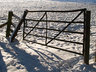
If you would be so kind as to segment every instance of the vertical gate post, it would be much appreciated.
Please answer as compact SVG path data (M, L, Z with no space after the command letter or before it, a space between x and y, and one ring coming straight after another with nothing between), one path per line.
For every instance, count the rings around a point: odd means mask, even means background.
M7 24L6 35L7 38L8 36L9 38L10 34L11 29L10 29L12 22L12 18L13 12L11 11L9 11Z
M90 22L91 12L89 11L85 11L85 15L84 20L85 20L84 27L85 28L84 31L85 29L84 34L84 53L83 51L84 55L83 53L84 57L84 63L88 65L89 65L89 54L90 42Z
M23 40L25 39L24 35L25 37L25 29L27 22L27 20L24 20L23 31Z

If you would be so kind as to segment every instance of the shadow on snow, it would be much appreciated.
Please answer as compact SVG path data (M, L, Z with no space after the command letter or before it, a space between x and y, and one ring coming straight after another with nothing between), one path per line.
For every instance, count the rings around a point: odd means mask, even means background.
M31 55L25 52L25 50L18 48L16 45L19 44L19 41L17 44L15 43L11 43L10 45L15 52L16 53L12 52L6 45L8 44L0 42L1 47L5 50L4 51L9 53L13 56L15 56L13 57L17 59L21 62L18 63L22 65L27 69L28 72L33 72L31 71L36 72L61 72L62 70L64 71L68 71L70 70L74 72L75 72L79 71L78 72L82 71L82 72L87 71L91 72L89 71L96 71L96 69L93 67L94 63L93 65L89 65L89 66L83 64L79 66L80 70L73 70L75 69L71 70L72 69L82 58L82 56L75 57L70 59L66 60L61 59L60 57L53 53L47 50L45 50L41 48L36 49L32 47L31 47L26 44L27 47L31 49L37 53L37 55ZM0 65L3 66L1 65L2 63L4 67L3 68L5 71L2 72L7 72L5 63L4 63L1 52L0 54L0 63L1 63ZM41 64L39 59L37 58L40 57L45 63L46 64L51 67L52 70L49 70L48 67ZM51 57L44 53L42 51L44 51L50 53ZM52 57L52 56L58 59L58 61L54 60ZM20 69L20 67L16 68L19 69ZM41 51L37 50L40 49ZM38 70L35 69L37 68ZM93 55L92 53L91 55Z
M3 57L1 51L0 52L0 72L7 72L6 65L3 59Z

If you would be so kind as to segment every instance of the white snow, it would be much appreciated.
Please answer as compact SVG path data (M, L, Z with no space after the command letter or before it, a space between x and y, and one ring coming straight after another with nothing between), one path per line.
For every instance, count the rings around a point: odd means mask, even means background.
M70 10L75 9L86 8L89 10L91 10L91 25L90 48L90 65L85 65L83 61L83 57L82 56L71 53L66 52L64 51L58 50L40 45L36 44L31 42L23 41L22 36L22 28L21 30L18 34L18 35L13 43L10 43L8 38L5 37L6 33L6 27L2 28L0 28L0 72L96 72L96 64L94 61L94 53L96 49L96 12L96 5L94 4L81 3L69 2L62 2L42 0L42 1L18 2L0 2L0 24L4 23L7 21L8 11L12 10L14 13L20 17L22 16L24 10L28 9L29 10ZM71 51L81 52L82 48L82 46L80 46L73 44L65 43L54 41L52 41L52 45L66 49L73 50ZM75 34L76 35L70 34L64 34L64 35L63 39L64 38L68 40L78 41L82 42L82 36ZM76 27L74 28L76 29L72 29L78 31L79 26L74 26L74 25L68 28ZM52 16L52 19L61 19L63 20L61 15L61 18L57 16L55 17ZM45 41L41 39L43 38L36 39L36 36L35 39L40 42ZM49 27L55 28L56 26L55 24L54 26L50 23ZM57 29L62 27L62 24L58 25L57 23L58 27ZM42 33L43 32L42 30L40 31L37 30L36 32L38 33ZM50 37L51 35L56 33L52 32L52 33L49 32ZM79 30L82 31L82 25ZM68 15L71 16L69 17L74 17L74 13L72 16ZM63 34L59 35L62 37L63 35ZM32 40L32 36L28 36L31 38ZM42 25L43 24L39 25L42 26Z

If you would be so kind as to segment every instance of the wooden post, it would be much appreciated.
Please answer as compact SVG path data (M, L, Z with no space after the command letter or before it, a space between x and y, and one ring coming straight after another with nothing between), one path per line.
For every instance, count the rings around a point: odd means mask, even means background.
M85 28L84 31L85 29L84 34L84 53L83 51L84 55L83 53L84 57L84 63L88 65L89 65L89 54L90 42L90 19L91 15L90 17L91 13L90 11L86 11L84 15L85 15L84 19L85 17L84 21L85 19L84 28Z
M25 29L27 22L27 20L24 20L23 31L23 41L25 38Z
M8 18L7 26L6 33L6 37L9 37L10 35L10 30L12 29L10 29L12 22L12 18L13 12L11 11L9 11Z

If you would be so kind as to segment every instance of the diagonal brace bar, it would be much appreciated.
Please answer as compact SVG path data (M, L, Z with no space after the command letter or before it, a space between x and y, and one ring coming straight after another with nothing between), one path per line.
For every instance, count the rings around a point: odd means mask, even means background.
M81 11L69 24L65 27L55 36L53 37L55 38L53 38L49 41L46 43L48 44L52 41L64 31L67 27L79 17L83 12L84 11Z
M38 22L32 29L32 30L30 30L26 35L24 38L29 35L27 34L30 34L31 32L32 31L35 29L35 28L44 17L46 15L46 11L43 16L42 16Z

